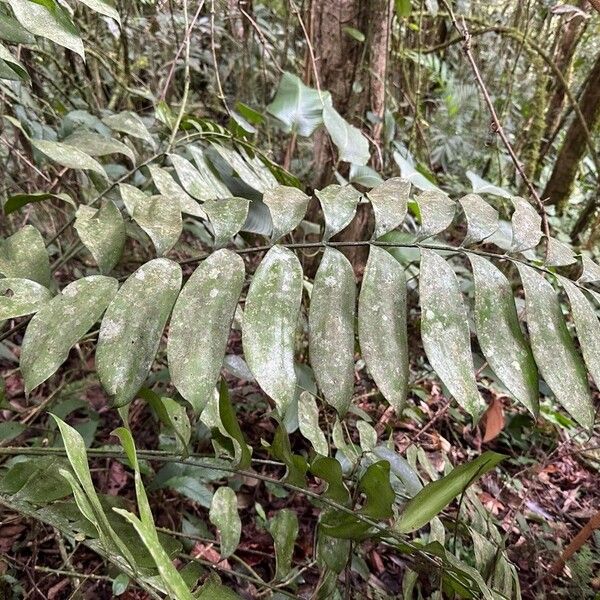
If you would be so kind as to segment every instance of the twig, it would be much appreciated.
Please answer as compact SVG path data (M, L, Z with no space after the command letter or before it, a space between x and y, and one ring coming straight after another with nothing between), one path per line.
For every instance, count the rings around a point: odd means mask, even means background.
M539 211L542 218L542 224L545 235L550 238L550 231L546 211L543 203L533 184L527 176L505 132L497 114L492 100L486 87L471 50L471 36L464 20L461 27L458 22L451 6L446 0L441 0L449 14L454 27L463 39L462 49L471 67L478 86L483 96L491 116L495 131L500 137L515 167L525 183L537 205Z
M284 73L284 69L280 66L273 54L270 47L265 35L256 21L252 17L243 7L240 2L238 7L240 11L249 22L253 28L256 32L259 38L264 49L271 59L275 68L282 74Z
M224 106L227 113L231 116L231 112L227 104L220 77L217 57L216 52L215 37L214 32L215 34L214 15L215 15L214 0L211 0L210 22L211 42L211 50L215 75L218 91L218 95Z
M294 2L290 0L290 5L292 12L296 15L304 35L311 61L311 64L315 81L315 85L318 91L321 101L323 101L318 70L316 64L316 60L313 47L308 32L301 16L300 11Z

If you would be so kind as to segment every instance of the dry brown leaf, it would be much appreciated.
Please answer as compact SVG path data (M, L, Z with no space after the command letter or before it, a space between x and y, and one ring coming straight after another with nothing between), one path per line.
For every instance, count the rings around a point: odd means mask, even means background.
M505 424L504 411L502 401L498 398L494 398L486 411L484 415L485 423L485 433L483 439L483 443L489 442L498 436L503 429Z

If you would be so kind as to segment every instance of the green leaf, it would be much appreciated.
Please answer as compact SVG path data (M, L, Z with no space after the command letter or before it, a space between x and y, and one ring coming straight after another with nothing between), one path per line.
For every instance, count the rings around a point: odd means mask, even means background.
M171 154L169 157L175 169L178 178L185 191L197 200L203 201L223 196L217 193L214 188L192 164L190 161L176 154ZM230 196L229 192L225 189L225 196Z
M226 486L222 486L216 490L213 496L209 514L209 518L212 524L216 526L219 531L220 539L220 554L223 559L227 558L234 553L240 541L242 524L238 513L237 498L234 490Z
M282 123L286 132L293 131L304 137L310 136L323 121L323 104L328 95L327 93L319 94L318 90L307 87L298 77L288 72L284 72L274 99L267 107L267 111Z
M22 26L35 36L43 37L78 54L84 59L84 51L83 44L67 12L53 0L47 3L50 8L39 3L26 0L8 0L16 18Z
M132 164L135 164L135 155L129 146L115 139L84 129L79 129L63 140L67 144L75 147L91 156L102 156L114 154L121 154L125 156L130 160Z
M285 464L287 468L287 472L284 480L289 483L298 487L306 488L306 473L308 469L308 465L305 456L293 454L290 443L289 437L284 427L280 424L276 429L272 445L268 448L273 456Z
M120 184L120 192L128 211L133 219L150 238L159 256L164 255L175 246L182 232L183 227L180 203L178 199L174 196L157 195L149 196L133 187L126 184Z
M230 328L242 289L245 273L244 263L240 256L231 251L223 249L212 254L198 266L183 288L176 302L170 324L167 351L170 375L173 383L179 392L193 407L198 415L212 396L219 377L226 349Z
M196 146L189 145L188 149L193 158L197 168L197 171L201 177L207 189L207 197L205 198L196 195L189 190L191 194L202 199L226 198L231 197L231 193L225 184L215 174L211 165L206 158L203 150ZM176 171L184 187L185 183L181 175L181 170ZM174 164L177 168L175 161Z
M560 403L574 419L584 427L591 428L594 423L594 411L585 369L566 325L556 292L549 282L532 268L521 264L517 265L525 293L528 330L533 354L542 376Z
M275 551L276 563L276 570L275 579L282 582L289 574L291 570L295 541L298 535L299 529L298 519L295 512L289 509L286 508L278 510L274 517L269 521L268 530L273 538Z
M179 201L180 207L182 213L189 214L206 220L206 214L199 204L182 189L175 181L168 171L152 164L148 166L152 179L160 194L173 198Z
M454 499L461 494L476 480L493 469L506 457L503 455L488 451L472 461L454 468L449 474L441 479L428 484L406 505L398 520L394 525L394 529L401 533L408 533L421 528L442 511Z
M521 330L510 284L501 271L484 258L471 254L469 257L473 271L475 290L475 323L479 344L488 363L511 394L536 416L539 412L539 404L538 373L532 353Z
M113 18L117 23L121 24L119 13L111 6L106 2L102 0L78 0L83 4L84 4L94 11L100 14Z
M311 444L316 452L324 456L328 455L328 447L327 440L319 425L319 412L317 404L313 395L307 391L302 391L299 397L298 410L298 419L300 432Z
M52 293L45 287L34 281L20 278L4 278L0 280L0 322L5 319L10 319L23 316L34 313L41 309L52 297Z
M414 469L410 465L407 460L392 450L382 445L378 445L373 450L373 454L379 458L389 462L391 471L400 481L405 490L407 495L411 497L415 496L423 487L418 475Z
M263 197L263 201L269 209L272 218L273 228L271 240L276 241L296 228L305 216L308 207L309 197L297 188L280 185L276 187L265 191Z
M243 327L243 345L245 358L251 371L264 392L273 399L280 414L283 415L294 400L296 388L296 376L294 366L295 337L302 297L303 277L302 268L298 259L291 250L275 245L264 257L252 280L246 299Z
M346 227L352 220L356 211L356 208L361 197L361 193L351 186L341 186L336 184L332 184L319 191L315 190L315 194L319 200L322 208L325 220L325 231L323 239L327 241L334 235Z
M97 173L104 178L108 178L101 164L84 152L73 146L60 142L56 142L48 140L33 139L30 140L33 147L45 155L52 161L60 165L71 169L84 170L89 170Z
M135 138L145 141L154 148L155 143L145 124L142 120L135 112L126 111L107 116L101 120L114 131L118 131Z
M546 266L564 266L576 263L577 261L574 251L570 246L559 241L552 237L547 237L547 250L544 262Z
M421 228L418 235L418 240L423 240L433 236L447 229L452 223L456 209L456 202L452 200L442 191L423 191L416 199L420 211L421 219Z
M30 279L46 287L50 287L52 282L48 254L46 250L44 241L39 231L31 225L25 225L10 237L0 241L0 270L6 277Z
M132 400L142 386L149 372L155 357L166 322L180 290L182 274L179 265L165 258L150 261L142 266L128 278L110 304L101 325L96 354L96 366L101 383L109 394L114 397L114 405L118 407L123 406Z
M352 266L343 254L337 250L327 247L315 277L309 313L309 347L310 359L317 382L327 402L331 405L342 415L348 410L352 398L354 382L354 329L356 286Z
M242 229L247 218L249 207L249 200L237 197L217 200L208 200L204 202L203 207L210 223L216 247L220 247L226 245Z
M487 407L478 392L470 344L470 336L467 313L456 276L450 265L441 257L431 250L421 249L420 287L421 315L421 334L426 355L432 367L458 403L477 421Z
M21 79L26 80L30 79L28 73L25 67L19 60L15 58L7 48L2 44L0 44L0 58L14 73L16 77L10 79L16 80Z
M407 208L411 185L408 181L396 177L387 180L367 193L369 199L373 207L375 218L375 229L372 237L373 241L379 238L401 225L405 218L407 213Z
M518 197L511 198L515 210L511 218L513 236L511 252L520 252L537 246L542 236L541 225L542 219L534 207L525 199Z
M114 596L119 596L126 592L130 582L129 576L121 572L113 581L112 586L112 592Z
M385 249L370 245L368 261L364 272L359 299L358 318L358 329L361 351L370 373L382 394L400 416L406 399L408 383L407 301L406 300L406 279L403 266Z
M84 204L78 208L74 226L82 242L90 252L102 273L109 273L118 263L122 254L126 238L125 225L120 211L112 200L108 200L98 210Z
M12 44L24 44L31 45L35 44L35 37L28 32L17 20L7 14L3 14L0 20L0 39Z
M507 199L512 199L512 195L507 191L502 188L495 185L479 176L471 171L467 171L466 175L471 183L473 193L480 194L487 193Z
M478 194L468 194L457 200L462 208L466 218L467 224L467 234L462 245L471 245L482 241L493 235L499 229L499 218L497 210L485 201Z
M66 286L61 293L45 304L34 316L28 326L22 343L20 365L24 379L27 394L51 376L67 358L70 350L90 329L97 322L116 293L118 285L115 279L103 276L90 276L78 280Z
M51 198L55 198L66 202L75 208L77 206L73 199L68 194L64 193L37 192L29 194L18 194L9 196L3 208L5 215L8 215L31 203L41 202Z
M0 422L0 442L6 443L22 434L23 432L27 430L27 425L18 422L12 421L8 421L4 422Z
M333 458L323 456L319 456L310 464L310 470L312 474L327 483L327 490L323 493L324 497L346 506L350 504L350 494L344 482L343 477L342 469L339 461Z
M395 0L395 3L394 3L396 15L400 18L410 16L412 9L411 0Z
M229 588L223 585L216 573L211 572L208 578L201 587L195 594L196 600L241 600L240 596L239 596Z
M337 146L339 160L359 165L366 165L370 158L369 143L359 129L348 123L333 107L330 101L324 103L323 112L322 111L324 124L333 142Z

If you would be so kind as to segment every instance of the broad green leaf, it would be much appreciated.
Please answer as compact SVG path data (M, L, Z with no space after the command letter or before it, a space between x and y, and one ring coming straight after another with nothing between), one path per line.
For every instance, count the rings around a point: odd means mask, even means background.
M468 194L457 200L462 208L466 218L467 224L467 233L462 245L471 245L482 241L493 235L499 229L499 218L497 210L485 201L478 194Z
M227 198L231 197L231 193L227 187L215 173L205 156L203 150L196 146L189 145L188 149L197 167L197 171L203 179L208 190L209 196L203 199ZM177 171L179 177L182 171ZM191 190L187 190L195 197ZM181 179L183 185L184 181Z
M199 201L203 201L220 197L221 195L216 194L214 188L205 179L202 175L193 165L189 160L176 154L171 154L169 157L172 163L182 187L184 188L186 192ZM230 195L227 189L225 196Z
M113 18L116 22L120 24L120 18L119 14L113 7L103 0L78 0L83 4L84 4L94 11L100 14Z
M423 191L435 191L441 194L444 193L415 167L412 157L405 157L397 150L393 152L393 157L400 169L402 179L409 181L416 188Z
M323 456L319 456L310 464L310 470L313 475L326 482L328 487L324 493L324 497L328 498L340 504L347 505L350 503L350 494L344 482L342 470L339 461L333 458Z
M14 57L8 49L2 44L0 44L0 60L4 62L14 73L16 77L10 79L16 80L21 79L25 80L29 79L28 73L25 67L18 59Z
M95 172L104 178L108 178L101 164L84 152L75 147L65 143L38 139L29 140L33 147L45 155L54 162L60 165L71 169L88 170Z
M319 91L308 87L295 75L285 72L281 79L274 99L267 107L267 111L283 124L286 131L293 131L304 137L310 136L323 121L323 103L329 94L323 93L321 98Z
M348 177L349 182L351 183L360 185L366 188L374 188L384 183L383 178L375 170L368 166L351 164Z
M576 421L585 427L592 428L594 420L594 412L585 369L567 327L556 291L546 279L529 266L517 265L525 293L527 324L533 354L541 374L559 402Z
M217 489L213 496L209 514L210 522L219 530L220 542L220 554L223 559L227 558L234 553L240 541L242 524L238 513L237 498L234 490L226 486L222 486Z
M407 494L411 497L415 496L423 487L418 475L414 469L410 466L409 462L397 453L383 445L378 445L373 450L373 454L379 458L389 462L391 472L399 479Z
M303 282L302 268L298 259L291 250L275 245L264 257L253 278L246 298L243 327L243 345L245 358L251 371L264 392L273 399L280 414L284 414L293 401L296 389L296 375L294 367L295 336L301 303Z
M284 508L277 511L274 517L269 521L268 530L272 537L273 537L276 561L276 572L275 579L282 582L289 574L291 570L295 542L299 532L298 518L293 510Z
M231 324L244 282L245 268L240 256L231 251L223 249L212 254L198 266L181 291L174 308L170 324L167 351L170 375L173 383L179 392L193 407L198 415L212 396L219 377L225 354Z
M36 228L30 225L25 225L10 237L0 241L0 272L7 277L30 279L46 287L50 287L52 280L49 263L49 259L42 236Z
M15 19L7 14L3 14L0 20L0 39L13 44L24 44L31 45L35 44L35 37L28 31Z
M578 280L579 283L596 283L600 282L600 266L593 260L584 254L581 254L580 256L582 263L582 273Z
M284 427L280 423L275 432L273 443L268 448L272 455L286 465L287 471L284 480L291 484L302 488L306 487L306 473L308 469L308 464L305 457L301 455L293 454L288 434Z
M336 409L340 415L344 415L348 409L352 398L354 381L354 329L356 286L352 266L343 254L337 250L327 247L324 253L314 281L309 314L309 347L310 359L316 379L326 401Z
M421 219L421 228L418 234L418 239L423 240L438 234L446 230L452 223L456 209L456 202L452 200L442 191L423 191L416 199L420 211Z
M406 397L408 384L408 357L406 279L403 266L391 255L385 249L371 245L369 251L369 258L365 269L359 298L358 313L358 332L361 351L369 371L382 394L398 414L401 414Z
M189 214L204 219L206 218L206 214L197 202L182 189L175 181L168 171L155 165L151 164L148 168L153 181L160 194L173 198L179 201L180 207L182 213Z
M372 237L375 240L401 225L405 218L407 213L407 206L411 185L408 181L396 177L387 180L367 193L367 195L373 207L375 218L375 230Z
M515 210L511 219L513 236L511 252L519 252L533 248L538 244L542 236L541 225L542 219L534 207L525 199L518 197L514 197L511 199Z
M323 238L326 241L346 227L353 219L361 194L358 190L351 186L341 186L336 184L332 184L319 191L315 190L315 194L319 200L323 211L325 222L325 232Z
M309 391L304 391L300 394L298 406L298 419L300 432L311 444L317 453L324 456L328 456L328 445L327 440L323 432L319 426L319 412L317 404L313 395Z
M363 452L367 452L372 451L375 447L377 443L377 432L370 424L363 420L359 420L356 424L357 429L359 433L359 444Z
M395 0L394 5L396 14L399 18L406 17L410 16L412 8L411 0Z
M24 378L26 392L28 393L53 375L63 362L67 359L70 349L85 335L101 316L116 292L118 285L115 279L103 276L90 276L75 281L65 287L61 293L49 301L34 315L27 328L23 341L21 350L20 367Z
M508 199L512 199L512 195L507 191L502 188L495 185L479 176L471 171L467 171L466 175L471 183L473 193L478 194L482 194L486 193Z
M125 156L130 160L132 164L135 164L135 155L131 148L118 140L84 129L79 129L63 140L65 143L75 147L91 156L102 156L114 154L121 154Z
M271 173L264 166L260 161L253 161L240 150L229 148L213 142L212 146L220 156L233 170L242 181L252 188L262 193L268 189L277 185L277 181Z
M582 290L575 284L569 280L563 277L559 277L559 281L567 294L571 308L571 311L575 325L578 339L587 367L597 385L600 380L600 322L594 307L590 302Z
M27 430L27 425L18 422L12 421L7 421L3 422L0 422L0 442L5 444L13 439L17 437ZM5 476L3 473L3 480Z
M41 202L51 198L55 198L66 202L75 208L77 206L73 199L68 194L64 193L36 192L29 194L16 194L8 197L3 209L5 215L8 215L31 203Z
M84 50L82 41L77 32L66 11L53 0L51 0L43 5L39 2L34 2L27 0L8 0L16 18L22 26L35 36L43 37L84 57Z
M471 350L469 329L467 313L456 276L450 265L440 256L431 250L421 249L420 287L421 315L421 334L426 355L432 367L458 403L477 421L487 407L478 392Z
M180 204L177 198L173 196L157 195L149 196L140 192L136 197L131 215L133 219L150 238L159 257L170 251L179 240L183 227ZM134 196L129 195L128 208Z
M208 200L203 203L202 207L208 217L214 238L216 247L220 247L226 245L243 227L248 214L249 204L249 200L237 197L218 200Z
M576 263L577 261L575 254L572 248L566 244L563 243L552 237L546 238L547 246L546 256L544 261L546 266L564 266Z
M325 127L338 150L338 154L339 160L359 165L366 165L370 158L369 144L367 140L358 128L347 122L333 107L330 100L324 104L322 114Z
M238 595L229 588L223 585L215 572L211 572L207 579L195 594L195 600L241 600L240 596Z
M273 228L271 239L275 241L294 230L300 223L304 217L308 207L309 197L297 188L280 185L276 187L265 191L263 197L263 201L269 209L272 218Z
M539 411L538 373L532 353L521 330L510 283L499 269L486 259L472 254L469 257L473 271L475 290L475 323L478 341L484 356L493 370L512 395L536 416Z
M78 208L74 226L82 242L90 252L94 260L102 273L109 273L118 263L122 254L126 238L125 225L120 211L112 200L108 200L98 209L83 205Z
M493 469L503 460L506 456L489 451L472 461L454 468L448 475L427 485L406 505L394 527L395 530L401 533L406 533L414 531L424 526L444 509L450 502L461 494L476 480Z
M114 405L118 407L123 406L132 400L142 386L149 372L155 357L166 322L180 290L182 274L180 266L166 258L153 260L143 265L127 279L108 307L101 325L96 354L96 367L101 382L107 392L114 397Z
M145 124L142 120L135 112L125 111L119 113L107 116L102 119L105 124L113 130L124 133L129 136L145 141L155 148L155 143Z
M52 297L52 293L47 288L32 280L20 278L4 278L0 280L0 322L5 319L10 319L34 313L41 309Z

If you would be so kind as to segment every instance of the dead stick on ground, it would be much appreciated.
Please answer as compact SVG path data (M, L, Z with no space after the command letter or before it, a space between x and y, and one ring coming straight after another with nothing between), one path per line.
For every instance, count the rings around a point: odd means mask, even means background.
M456 30L463 39L462 49L472 69L478 86L483 96L490 113L495 131L500 137L511 159L531 194L536 204L542 218L542 222L545 235L549 237L550 233L546 211L543 203L534 186L527 176L505 132L497 114L494 105L478 68L471 50L471 36L464 20L461 27L458 22L452 8L446 0L442 0Z

